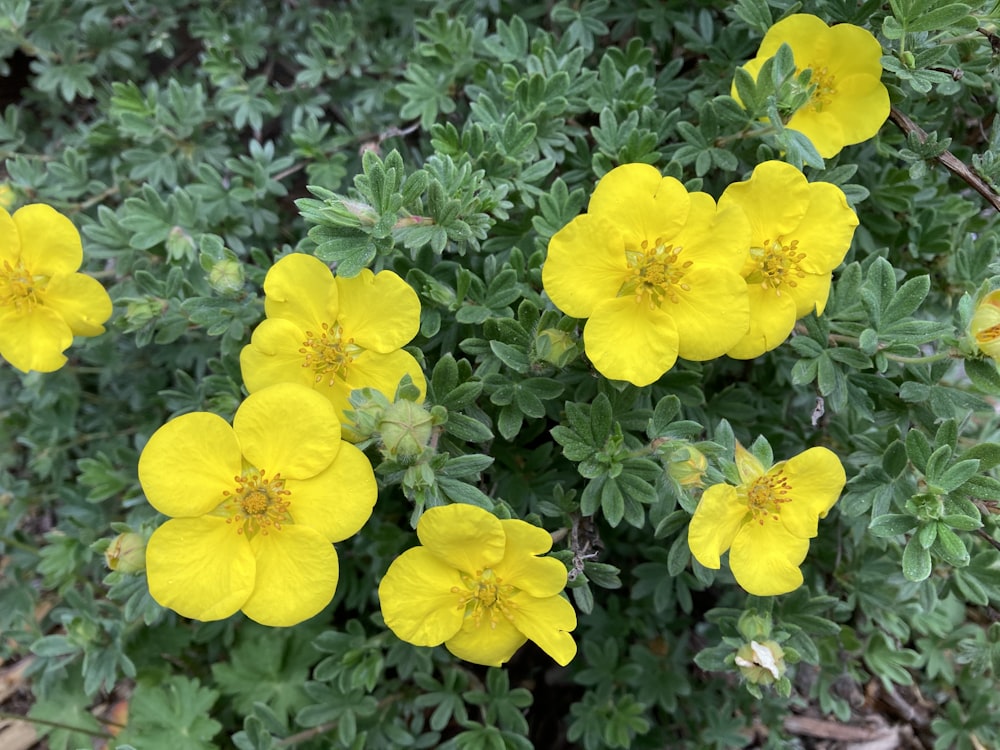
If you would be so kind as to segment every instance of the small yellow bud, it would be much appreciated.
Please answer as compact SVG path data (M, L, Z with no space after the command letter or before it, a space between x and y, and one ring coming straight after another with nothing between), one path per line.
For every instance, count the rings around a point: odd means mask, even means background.
M539 359L557 367L564 367L576 357L578 352L578 345L571 334L556 328L550 328L540 331L537 335L535 341L536 352Z
M0 208L9 211L13 206L17 198L16 194L9 184L5 183L0 183Z
M216 291L222 294L233 294L243 289L245 278L242 264L239 260L227 258L213 264L208 276L209 282Z
M697 488L703 485L702 478L708 466L708 460L703 453L694 447L688 446L672 452L667 465L667 473L684 488Z
M126 573L139 573L145 569L145 555L146 543L142 536L133 532L127 532L118 535L111 543L105 552L105 560L110 570Z

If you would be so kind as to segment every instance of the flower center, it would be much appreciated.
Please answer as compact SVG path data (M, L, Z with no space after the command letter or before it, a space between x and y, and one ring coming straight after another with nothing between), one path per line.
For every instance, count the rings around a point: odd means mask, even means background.
M459 597L459 607L464 609L467 617L471 617L477 629L482 623L484 618L489 622L491 629L495 629L501 616L513 622L517 609L517 604L509 599L518 592L515 587L502 582L490 568L483 571L477 571L474 577L463 574L462 578L466 588L452 587L451 592Z
M646 298L650 309L658 308L666 298L675 303L679 301L678 289L690 292L690 286L682 280L693 261L679 261L683 247L668 245L661 238L657 238L652 247L647 240L643 240L639 250L626 250L626 257L630 274L618 292L618 296L634 295L637 303Z
M790 492L791 488L787 480L782 473L772 475L766 474L755 479L747 490L747 497L748 507L755 520L762 526L767 518L775 521L779 519L781 505L790 502L792 498L785 496Z
M302 367L314 369L316 383L326 380L328 386L334 386L336 378L347 380L349 366L362 349L354 344L353 338L344 339L341 326L335 323L331 325L323 323L321 332L317 334L311 331L306 332L307 337L299 351L304 357Z
M829 72L826 66L819 68L808 66L811 70L810 85L812 92L808 105L815 111L819 112L829 105L832 99L837 93L835 77Z
M235 490L222 492L228 498L222 505L222 510L227 516L227 523L235 523L237 527L237 534L245 534L249 539L259 533L266 536L272 528L276 531L280 531L283 523L292 522L288 498L291 493L284 488L284 482L279 473L268 479L264 470L252 469L234 478L236 485Z
M750 248L750 262L756 266L746 278L749 283L759 283L763 289L773 288L777 296L781 296L783 286L790 288L797 286L796 278L804 278L806 273L799 264L806 258L806 254L798 251L798 240L793 240L787 245L780 239L768 240L763 243L763 247Z
M1000 336L1000 324L998 324L979 331L975 334L976 341L981 344L987 344L996 341Z
M23 262L19 260L13 265L5 259L0 270L0 307L13 308L20 313L30 312L39 302L37 290L39 281L25 269Z

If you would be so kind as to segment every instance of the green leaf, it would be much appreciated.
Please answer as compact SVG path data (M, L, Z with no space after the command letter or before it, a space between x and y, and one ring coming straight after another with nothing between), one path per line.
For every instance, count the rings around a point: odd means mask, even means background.
M217 746L210 741L222 728L220 723L210 718L212 708L218 697L218 692L202 686L197 680L175 675L158 684L140 682L136 687L129 704L129 721L127 726L117 738L118 742L127 742L145 750L211 750Z
M882 538L891 537L906 533L916 527L918 522L913 516L900 514L885 514L874 519L869 526L869 532L874 536Z
M935 8L914 16L906 18L905 28L908 33L915 33L929 31L943 30L960 22L970 15L970 8L964 3L953 3L941 7Z
M970 555L965 545L961 539L947 524L938 522L937 527L937 536L932 549L944 560L955 567L963 567L969 565Z
M902 570L904 577L911 581L917 582L925 580L929 577L932 569L931 553L919 543L915 535L907 542L902 558Z

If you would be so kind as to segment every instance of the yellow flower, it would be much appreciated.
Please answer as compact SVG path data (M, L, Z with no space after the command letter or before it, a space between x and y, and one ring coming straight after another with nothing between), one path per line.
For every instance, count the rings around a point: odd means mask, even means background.
M728 185L719 201L719 209L737 207L749 218L751 230L751 249L742 273L748 286L750 313L750 329L727 354L737 359L751 359L780 345L792 331L796 320L814 311L822 315L829 294L832 270L842 262L851 243L858 219L839 187L825 182L809 182L798 169L781 161L768 161L756 166L749 180Z
M546 531L520 520L501 520L480 507L458 504L429 508L418 522L417 533L422 546L409 549L392 562L378 588L384 622L401 639L417 646L435 646L443 643L452 654L470 662L491 666L502 666L529 637L563 667L576 655L576 645L570 633L576 626L576 614L571 604L559 595L567 583L566 567L553 557L536 557L551 549L552 539Z
M83 249L78 231L70 220L43 203L21 207L13 216L0 207L0 355L18 370L48 372L59 369L67 360L63 353L72 343L73 336L95 336L104 332L103 324L111 315L112 303L104 287L93 278L77 272L83 259Z
M747 221L739 209L717 209L714 199L702 192L688 193L682 184L646 164L626 164L613 169L601 179L591 198L588 213L575 218L551 238L542 276L546 292L558 308L571 317L588 318L584 331L584 349L598 371L609 378L625 380L640 386L651 384L672 367L678 357L701 361L721 356L740 340L749 326L749 305L745 283L740 275L750 242Z
M995 290L986 295L977 305L969 324L969 333L974 339L979 350L996 361L1000 362L1000 290Z
M409 374L423 395L427 386L421 368L413 356L401 349L419 330L420 304L415 291L400 277L389 270L374 274L366 268L355 278L335 277L325 264L311 255L293 254L280 259L269 271L264 281L266 319L254 331L250 344L241 351L240 362L245 385L250 393L277 383L300 383L316 390L332 403L340 420L345 422L351 390L370 386L392 399L403 376ZM350 425L345 423L345 437L351 439Z
M783 42L791 48L798 72L811 69L811 85L815 87L810 99L793 114L786 126L807 136L822 157L829 158L839 153L844 146L860 143L874 136L888 118L890 107L887 89L881 82L881 46L872 34L863 28L845 23L830 27L818 17L807 14L794 14L773 25L764 36L756 57L743 66L755 80L765 61L774 56Z
M145 554L150 593L158 603L190 618L206 621L225 618L240 610L260 624L288 627L319 613L333 598L339 577L338 558L332 543L356 534L370 516L378 493L371 465L361 450L341 440L341 429L332 405L320 395L297 384L279 384L250 395L237 410L232 427L221 417L204 411L180 416L156 430L144 448L138 464L139 479L149 503L170 518L151 535Z
M845 472L837 456L827 448L815 447L766 469L755 456L737 444L736 458L741 484L735 487L727 484L715 484L705 491L692 518L688 534L689 547L694 557L707 568L720 569L720 555L730 549L729 563L735 579L743 589L754 595L765 596L787 593L799 587L804 581L799 567L806 557L810 539L818 534L818 519L825 517L839 497L846 481Z

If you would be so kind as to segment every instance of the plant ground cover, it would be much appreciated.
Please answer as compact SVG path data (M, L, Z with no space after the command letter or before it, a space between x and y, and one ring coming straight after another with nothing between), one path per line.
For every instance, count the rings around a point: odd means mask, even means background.
M1000 420L1000 262L1000 4L925 0L663 0L342 2L0 0L0 671L0 748L268 749L275 748L987 748L1000 746ZM83 262L72 266L76 227Z

